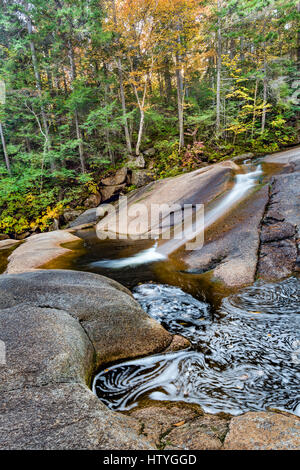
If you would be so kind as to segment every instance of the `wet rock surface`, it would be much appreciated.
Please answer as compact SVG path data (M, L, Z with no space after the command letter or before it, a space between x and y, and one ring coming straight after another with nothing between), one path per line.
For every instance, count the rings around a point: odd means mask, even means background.
M234 172L238 170L238 166L232 162L227 161L193 171L193 172L162 180L151 183L130 195L128 199L128 205L129 209L134 203L143 203L149 214L151 214L151 206L154 204L170 204L168 205L178 204L182 206L186 204L206 203L221 194L227 189ZM121 233L140 235L152 229L156 229L151 224L150 218L144 224L140 224L140 230L136 227L134 222L138 217L138 215L128 217L128 222L125 227L117 227L116 232ZM102 219L98 226L98 230L106 230L107 226L110 222L110 215ZM127 209L120 204L118 207L121 217Z
M187 272L194 273L203 273L210 272L217 279L222 281L226 287L237 287L250 284L255 280L257 265L257 255L260 243L259 234L259 228L268 200L268 188L264 187L248 197L227 215L226 218L219 221L206 231L204 246L198 250L195 250L184 254L184 260L187 265Z

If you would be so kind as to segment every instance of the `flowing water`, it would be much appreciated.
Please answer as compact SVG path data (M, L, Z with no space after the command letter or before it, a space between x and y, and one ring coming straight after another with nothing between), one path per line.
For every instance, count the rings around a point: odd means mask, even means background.
M299 389L300 369L300 329L299 325L300 303L300 282L296 277L276 284L259 283L224 299L219 309L213 312L208 303L196 299L175 287L153 284L138 286L134 291L134 295L148 314L160 322L173 333L179 333L190 339L192 348L174 353L161 354L113 366L97 375L94 381L94 390L98 397L112 409L121 410L128 410L136 406L145 399L155 400L180 401L198 403L205 411L213 413L226 412L235 415L250 410L262 410L270 408L280 408L298 414L300 401Z
M216 201L205 213L203 223L198 224L200 225L198 231L192 216L190 224L185 224L184 233L181 233L182 223L180 220L179 228L175 226L173 229L173 233L179 230L180 238L172 237L171 239L163 241L164 235L163 233L159 247L157 242L151 248L142 251L130 257L116 260L112 259L106 259L94 262L94 266L114 269L118 269L126 267L133 267L148 263L160 261L167 258L167 256L179 249L189 241L193 239L198 235L200 231L204 231L214 223L229 210L239 203L245 196L257 183L258 178L263 174L262 166L258 165L255 169L251 169L251 164L245 173L237 174L233 188Z
M238 292L226 291L211 279L209 273L195 274L186 272L184 264L177 255L169 257L168 241L162 244L148 240L97 240L95 229L77 233L84 241L68 246L74 250L70 254L47 264L45 268L76 269L99 273L115 279L133 290L135 297L145 311L170 331L188 337L192 347L179 352L160 354L111 366L98 374L94 379L93 390L102 401L114 410L127 410L142 403L155 400L180 401L198 403L207 413L227 412L234 415L250 410L262 410L270 408L281 408L300 415L299 379L300 375L300 329L299 325L300 301L300 280L294 277L275 284L259 283ZM259 167L245 174L238 175L232 189L210 206L205 218L205 225L208 226L237 204L257 183L261 175L261 168ZM171 240L170 246L178 248Z

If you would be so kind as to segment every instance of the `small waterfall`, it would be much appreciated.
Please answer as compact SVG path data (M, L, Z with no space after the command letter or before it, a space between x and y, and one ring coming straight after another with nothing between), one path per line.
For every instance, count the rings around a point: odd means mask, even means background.
M175 251L189 241L196 237L201 232L195 233L192 224L187 229L185 226L184 237L177 239L173 238L164 242L159 247L156 241L154 246L135 255L126 258L114 260L108 259L101 260L90 264L90 266L97 267L101 267L115 269L120 269L128 267L133 267L148 263L152 263L166 259L168 255ZM231 208L243 199L250 189L255 186L257 179L262 173L262 169L260 165L253 171L245 174L237 174L235 183L232 189L218 201L218 204L207 212L204 217L204 230L215 222Z
M156 261L160 261L166 258L164 255L156 251L157 247L157 242L155 245L146 250L144 250L137 254L130 257L115 260L107 259L102 260L91 263L90 262L90 266L97 267L101 267L115 269L120 269L126 267L133 267L141 265L147 263L151 263Z
M242 200L251 188L255 186L257 179L262 173L262 168L260 164L254 171L244 174L237 175L235 183L232 189L221 199L217 205L206 213L204 217L204 225L202 230L204 230L214 223L230 209ZM170 254L198 235L192 228L185 231L185 237L181 239L172 239L159 246L158 251L166 256Z

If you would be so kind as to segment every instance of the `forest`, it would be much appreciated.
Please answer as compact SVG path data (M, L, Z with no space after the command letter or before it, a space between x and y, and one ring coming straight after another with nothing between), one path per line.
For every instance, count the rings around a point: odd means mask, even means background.
M197 168L204 162L214 162L250 152L256 156L273 152L299 143L299 104L300 34L299 30L300 2L287 0L48 0L1 0L0 23L0 136L0 233L13 237L53 229L53 222L67 209L82 209L87 198L98 193L100 180L140 157L144 157L154 179L164 178ZM136 189L134 183L125 190Z

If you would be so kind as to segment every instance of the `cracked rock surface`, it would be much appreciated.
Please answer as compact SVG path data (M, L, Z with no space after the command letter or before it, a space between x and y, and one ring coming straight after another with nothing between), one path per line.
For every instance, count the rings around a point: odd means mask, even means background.
M261 225L260 241L261 241L258 263L257 276L265 280L280 280L290 275L295 271L296 267L298 253L297 244L297 238L299 237L300 217L300 172L284 174L273 177L270 187L268 204Z

